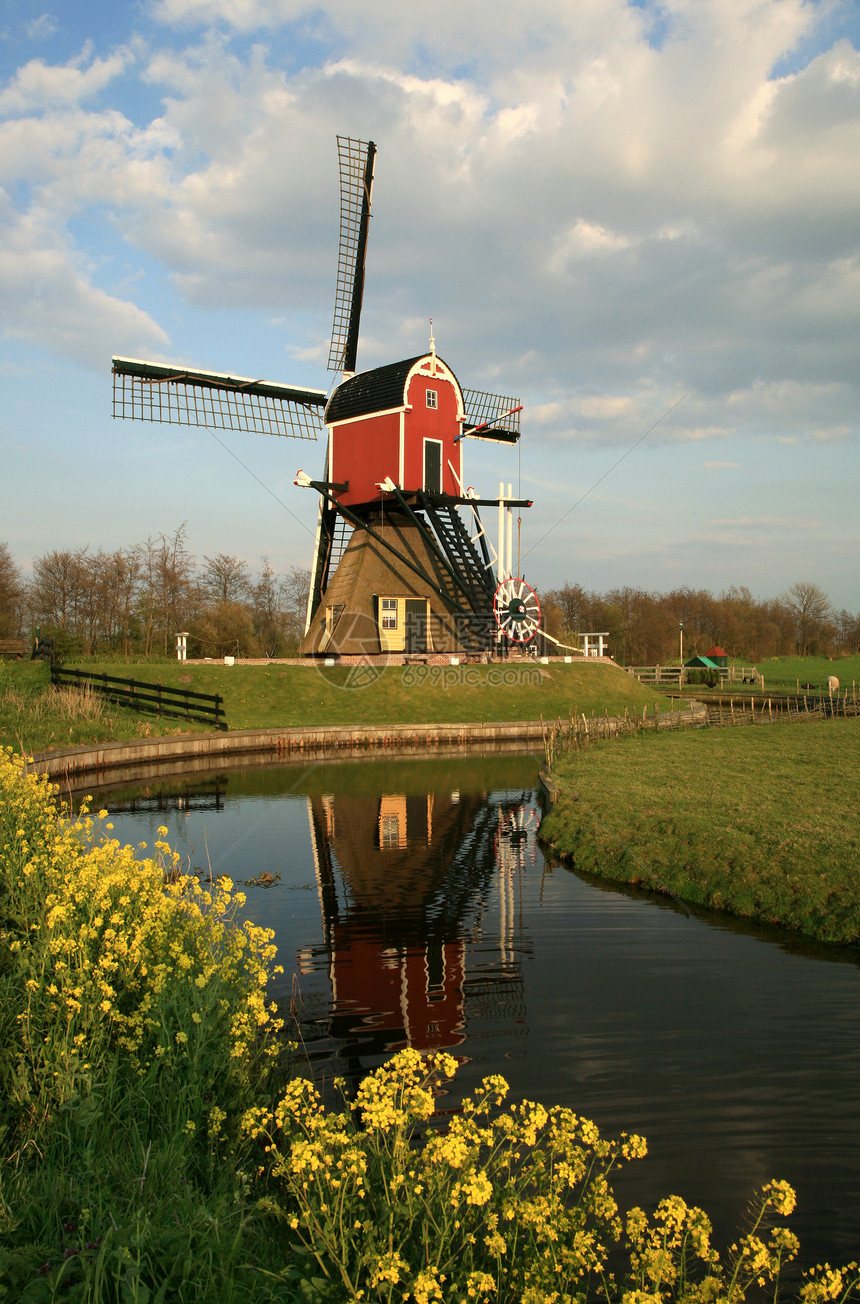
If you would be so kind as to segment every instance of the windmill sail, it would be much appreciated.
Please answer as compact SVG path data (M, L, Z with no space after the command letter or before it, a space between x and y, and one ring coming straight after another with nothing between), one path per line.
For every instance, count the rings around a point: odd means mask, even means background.
M464 388L462 392L466 417L463 435L500 442L516 443L520 436L520 399Z
M113 416L124 418L291 437L315 441L324 430L322 413L326 399L325 391L260 381L220 373L200 371L115 356L112 361L113 379Z
M337 136L341 190L340 237L335 307L328 370L354 374L356 367L359 321L363 295L365 260L376 150L375 143Z

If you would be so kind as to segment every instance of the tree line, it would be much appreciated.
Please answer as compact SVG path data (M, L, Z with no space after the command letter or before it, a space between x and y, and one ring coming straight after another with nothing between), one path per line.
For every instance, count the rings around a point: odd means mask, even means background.
M163 656L175 653L177 632L188 631L188 656L216 658L231 654L245 657L282 656L295 654L303 629L310 572L296 566L278 575L265 557L256 576L243 559L222 552L199 561L189 551L184 524L172 533L148 537L146 542L108 552L82 547L48 552L34 559L32 578L26 582L6 543L0 542L0 638L53 637L60 655L89 654Z
M109 552L82 547L48 552L34 560L32 579L25 581L7 545L0 541L0 637L15 638L51 635L62 654L173 655L177 632L188 631L188 656L282 656L295 654L303 629L310 572L295 566L278 575L265 557L256 576L243 559L223 553L197 561L188 548L184 524L170 534L151 536L143 543ZM826 593L814 583L796 582L777 598L756 599L747 587L732 587L716 595L702 589L678 588L664 594L623 586L601 594L572 583L540 593L544 629L563 643L578 646L580 633L607 631L610 654L623 665L671 664L679 659L682 624L685 659L719 644L730 656L755 661L771 656L860 652L860 614L834 608Z
M609 653L623 665L678 664L683 626L684 660L718 645L730 656L753 662L773 656L800 655L830 655L860 652L860 613L836 610L825 592L814 583L796 582L778 597L758 600L747 587L730 587L716 596L706 590L681 587L664 594L624 586L599 594L572 583L540 594L545 629L554 637L577 646L579 632L608 632Z

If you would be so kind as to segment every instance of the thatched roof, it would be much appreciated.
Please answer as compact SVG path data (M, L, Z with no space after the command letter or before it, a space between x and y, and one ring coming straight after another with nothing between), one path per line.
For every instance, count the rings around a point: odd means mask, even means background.
M396 555L359 527L354 531L345 553L329 583L300 648L300 654L353 655L380 653L377 602L380 596L428 598L434 650L442 652L461 650L454 633L452 618L465 604L436 552L432 550L415 524L403 513L385 511L372 521L373 529L428 575L449 596L444 600L431 584L420 577ZM331 638L327 640L325 626L326 608L343 606L343 613Z

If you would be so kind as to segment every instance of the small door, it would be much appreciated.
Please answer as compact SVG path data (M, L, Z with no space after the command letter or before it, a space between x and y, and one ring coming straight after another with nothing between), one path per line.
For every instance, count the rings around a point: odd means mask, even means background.
M427 642L428 605L426 599L407 599L405 601L405 652L410 653L422 653L428 650Z
M442 492L442 441L424 439L424 490L429 493L438 494Z

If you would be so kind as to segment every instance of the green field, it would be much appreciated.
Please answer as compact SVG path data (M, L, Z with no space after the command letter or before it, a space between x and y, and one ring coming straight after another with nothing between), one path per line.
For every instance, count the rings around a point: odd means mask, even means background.
M547 845L583 872L668 893L695 904L791 928L828 942L860 943L860 800L860 718L666 734L644 734L568 754L556 763L553 776L561 787L559 799L541 825L541 837Z
M852 691L852 684L860 692L860 654L831 660L826 657L772 657L757 663L757 669L763 674L765 682L764 691L797 691L797 685L810 684L826 692L828 678L834 674L840 681L840 690Z
M79 662L79 668L92 672L125 676L222 696L229 729L344 725L373 727L409 723L450 723L566 719L570 713L623 714L624 710L671 709L670 702L614 666L520 663L428 667L350 668L295 665L191 665L172 661L156 663ZM0 743L30 751L143 735L205 730L207 726L138 715L111 705L98 716L96 702L89 713L53 706L47 666L21 662L0 667Z

